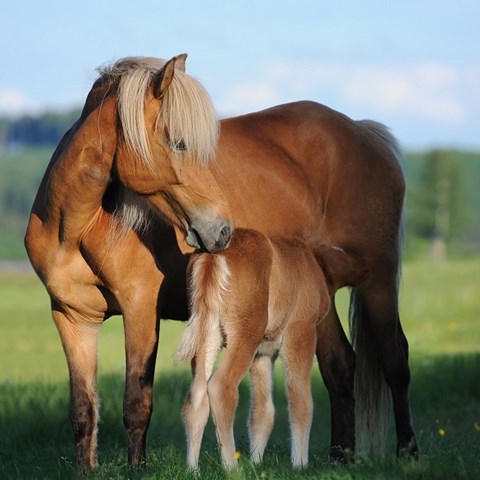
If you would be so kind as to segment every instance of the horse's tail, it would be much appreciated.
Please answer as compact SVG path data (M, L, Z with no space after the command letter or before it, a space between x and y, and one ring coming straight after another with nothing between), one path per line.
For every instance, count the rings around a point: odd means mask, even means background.
M203 349L206 356L214 361L223 341L221 326L221 318L224 311L224 294L228 289L230 273L225 257L219 253L215 255L203 253L192 255L189 273L189 280L191 311L190 317L174 359L189 361Z
M381 455L384 451L387 438L389 403L389 392L384 378L381 360L362 294L355 288L351 290L350 305L350 329L353 347L356 354L355 384L354 389L355 394L356 442L356 451L359 455L373 453Z
M382 455L385 450L387 439L391 401L390 393L384 377L381 356L376 340L363 295L357 287L351 290L349 318L352 343L356 356L355 388L356 448L358 454L369 454ZM400 147L385 125L369 120L358 121L376 148L397 161L403 172L404 162ZM403 233L403 223L400 218L397 235L397 248L396 285L396 294L397 302L401 273L401 260Z

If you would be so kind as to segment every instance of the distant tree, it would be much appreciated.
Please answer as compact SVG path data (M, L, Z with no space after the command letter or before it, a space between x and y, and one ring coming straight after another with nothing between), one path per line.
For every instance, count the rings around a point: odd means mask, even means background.
M446 257L447 244L458 237L465 225L466 214L463 170L462 165L453 151L441 150L432 150L426 156L423 168L420 174L418 189L412 194L410 229L418 236L431 240L432 253L436 259L442 259Z
M73 109L65 112L46 112L35 115L24 115L17 118L12 118L4 117L0 118L0 147L5 149L11 145L18 146L30 146L32 147L58 144L63 135L79 116L81 110L77 109Z
M1 118L0 119L0 153L4 150L7 144L8 133L9 129L9 122L7 118L3 117Z

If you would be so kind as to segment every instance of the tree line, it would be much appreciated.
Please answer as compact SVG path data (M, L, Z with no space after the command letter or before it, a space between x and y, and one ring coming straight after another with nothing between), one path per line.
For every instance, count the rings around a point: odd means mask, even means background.
M405 214L407 253L421 251L432 254L437 258L444 258L450 251L480 251L480 216L478 212L480 185L480 153L440 149L433 149L422 153L406 152L406 165L407 195ZM75 121L81 112L78 108L63 113L49 112L38 115L27 115L16 118L0 118L0 258L23 256L23 234L35 193L48 163L49 157L65 132Z
M76 120L80 114L80 109L76 108L64 112L50 111L35 115L31 114L26 114L19 117L0 117L0 149L4 151L11 147L35 147L49 145L53 146L57 145L65 132Z
M421 167L418 172L418 177L415 184L408 187L407 208L407 226L409 235L429 241L432 256L438 259L444 259L447 255L447 247L453 243L465 238L471 225L475 223L473 216L474 212L468 198L467 173L475 174L475 170L467 169L462 155L455 151L434 149L424 154ZM480 236L477 231L476 240L480 242ZM474 192L476 187L474 182L471 188Z

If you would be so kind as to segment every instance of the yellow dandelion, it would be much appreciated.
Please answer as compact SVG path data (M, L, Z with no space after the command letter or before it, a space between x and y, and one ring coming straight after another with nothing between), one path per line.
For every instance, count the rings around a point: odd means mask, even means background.
M480 432L480 423L475 422L474 425L474 430L478 432Z
M240 452L236 451L234 456L236 457L234 458L238 460L241 456Z
M441 437L444 437L446 433L446 430L442 428L438 429L438 432Z

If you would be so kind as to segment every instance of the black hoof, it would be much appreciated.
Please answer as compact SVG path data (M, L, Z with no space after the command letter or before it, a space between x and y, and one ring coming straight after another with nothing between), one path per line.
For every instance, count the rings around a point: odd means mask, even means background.
M414 436L410 441L406 443L398 444L397 449L397 456L400 458L412 458L417 460L419 456L417 442Z
M354 454L353 449L347 448L343 448L339 446L331 446L329 458L331 463L334 464L344 465L352 463L354 459Z

